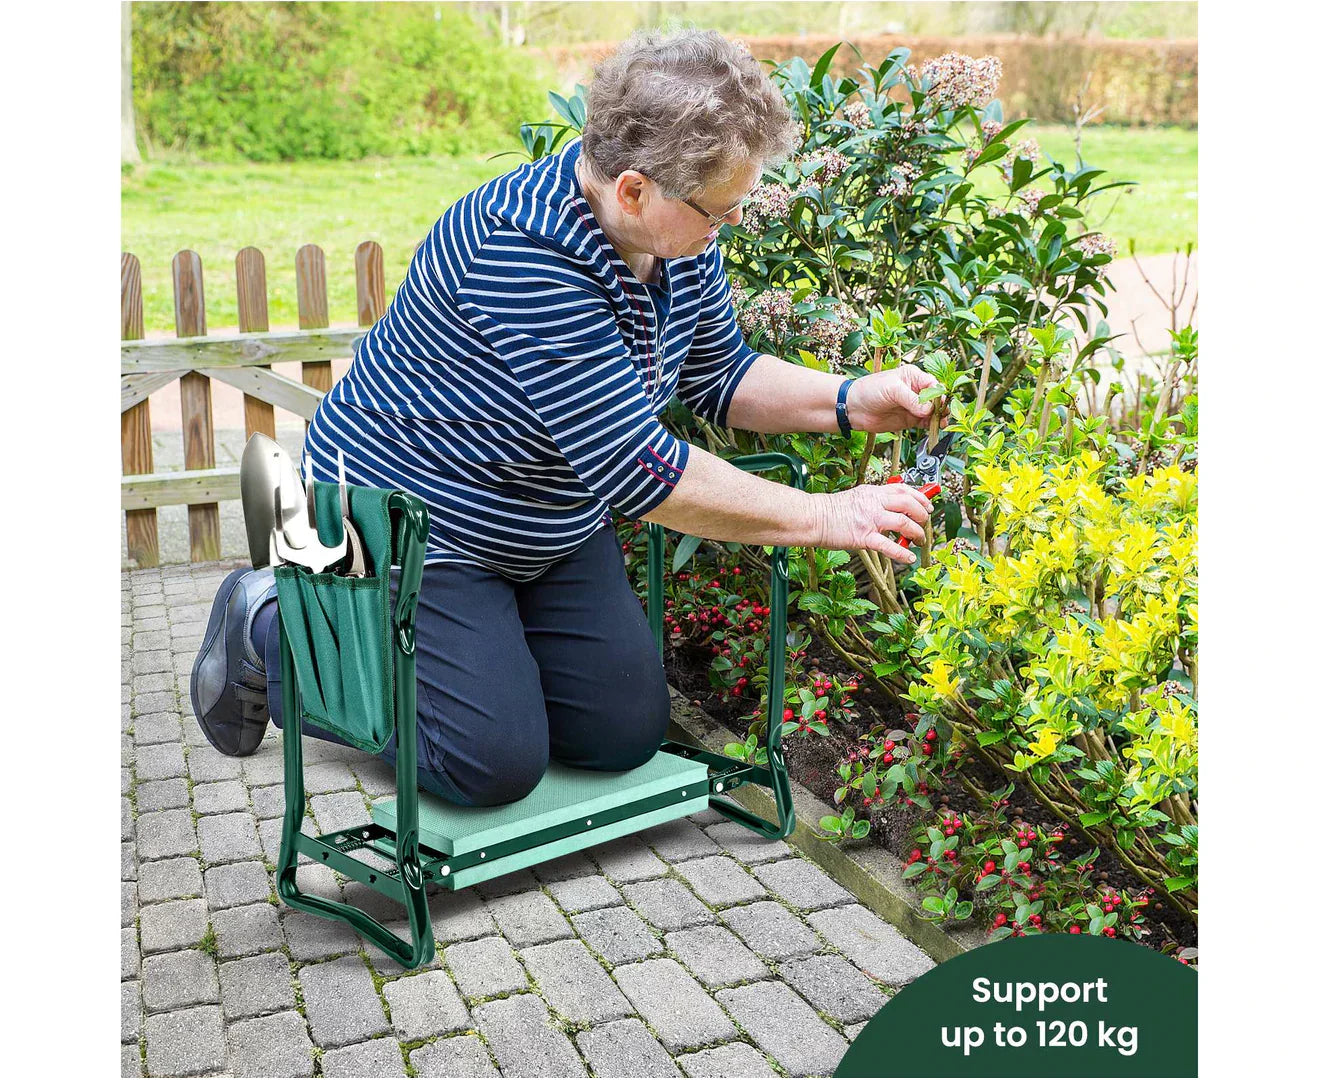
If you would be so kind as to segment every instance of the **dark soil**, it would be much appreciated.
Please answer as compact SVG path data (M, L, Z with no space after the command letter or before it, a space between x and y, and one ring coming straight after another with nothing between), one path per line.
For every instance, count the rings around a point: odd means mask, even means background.
M787 738L782 746L791 776L825 803L832 806L838 782L837 766L862 735L878 727L906 728L901 711L868 682L862 681L854 696L857 716L855 724L832 724L832 734ZM739 736L746 737L748 724L742 717L748 710L747 701L722 702L708 680L709 650L685 644L665 644L664 661L670 682L703 711ZM912 847L912 830L930 816L919 807L891 806L869 808L872 831L862 843L875 843L903 859ZM1170 943L1190 948L1198 943L1197 926L1155 898L1147 911L1148 945L1162 949ZM1115 888L1140 892L1140 884L1103 846L1095 859L1096 879ZM1009 816L1049 828L1057 824L1023 791L1015 790ZM932 797L939 808L970 812L980 805L955 777L947 789ZM854 676L833 656L812 651L805 658L805 671L818 670L836 682ZM972 781L986 791L1002 786L1004 781L975 760L964 766ZM1082 853L1090 846L1082 837L1068 835L1063 854L1070 856Z

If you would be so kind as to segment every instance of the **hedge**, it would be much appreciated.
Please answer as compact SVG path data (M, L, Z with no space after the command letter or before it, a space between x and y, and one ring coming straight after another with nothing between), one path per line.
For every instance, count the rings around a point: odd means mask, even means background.
M956 37L918 37L902 35L858 35L849 39L867 63L878 66L894 47L911 48L913 64L952 51L974 56L995 55L1004 65L998 93L1007 121L1028 116L1043 124L1073 121L1073 104L1089 71L1091 78L1083 97L1083 106L1104 106L1099 122L1124 125L1167 125L1193 127L1198 125L1198 43L1194 40L1127 40L1068 37L1033 38L1020 35L987 35ZM594 64L614 47L614 42L595 42L540 50L558 68L562 82L586 81ZM818 56L838 40L833 36L742 38L758 58L780 62L796 56ZM851 72L861 64L847 47L839 50L833 68L836 75Z

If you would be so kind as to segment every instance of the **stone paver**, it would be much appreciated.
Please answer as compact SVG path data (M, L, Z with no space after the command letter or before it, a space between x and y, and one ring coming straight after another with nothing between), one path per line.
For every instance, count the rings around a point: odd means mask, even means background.
M781 904L771 901L763 901L742 907L727 909L720 914L726 924L754 951L761 956L777 961L810 954L820 949L823 943L810 928Z
M661 858L672 864L695 858L717 854L719 850L716 844L699 826L689 819L680 819L645 831L639 835Z
M397 1077L405 1075L403 1057L398 1041L392 1038L386 1037L338 1049L325 1051L321 1061L322 1075L328 1077Z
M216 587L237 561L129 572L122 577L121 800L121 1047L123 1075L446 1076L772 1076L775 1070L824 1075L886 998L876 984L899 987L932 965L928 958L789 845L761 839L715 811L706 811L454 893L429 890L437 957L420 971L405 971L345 925L269 902L284 810L281 734L272 728L257 753L240 760L215 751L191 713L187 683ZM374 757L309 739L304 745L310 812L302 828L311 835L357 826L368 819L366 800L394 793L394 769ZM396 932L408 934L400 905L304 856L297 881L303 892L353 903ZM241 430L230 439L235 462L244 442Z
M622 897L616 888L600 874L585 877L549 882L546 887L557 904L567 912L574 913L617 905L622 902Z
M306 1014L313 1040L319 1046L330 1048L357 1042L388 1030L388 1023L368 970L359 957L351 956L324 963L306 965L299 972Z
M462 1030L471 1026L469 1014L449 975L440 971L431 971L407 976L385 984L384 991L395 1031L402 1042Z
M763 1051L775 1059L793 1076L832 1075L849 1044L840 1034L821 1020L812 1008L783 983L770 981L719 991L715 995Z
M138 885L139 899L143 904L168 900L189 898L201 896L203 892L203 876L199 863L194 858L177 858L142 864L139 870Z
M445 948L445 961L460 990L467 998L485 998L523 989L527 984L526 975L506 940L498 936L465 943L456 943Z
M232 1023L227 1030L231 1052L231 1066L235 1076L307 1077L313 1075L313 1047L307 1033L307 1024L300 1015L291 1011Z
M589 853L605 876L616 882L631 882L663 876L667 872L668 866L651 851L638 835L624 837L600 846Z
M137 1042L141 1033L142 1011L141 984L135 980L121 982L121 1042Z
M598 962L589 953L581 941L568 940L524 949L521 956L529 972L536 979L545 1001L572 1024L592 1024L631 1015L632 1008Z
M292 985L292 973L288 959L280 952L271 952L223 963L219 967L220 999L227 1018L236 1019L294 1007L295 1001Z
M359 938L355 931L342 921L320 917L310 913L281 908L283 914L282 925L291 955L295 960L302 961L322 959L357 951L360 947Z
M147 1072L156 1076L190 1076L219 1071L225 1067L226 1045L221 1009L217 1006L210 1005L147 1016L145 1023Z
M724 821L709 827L706 831L723 849L743 863L754 864L786 857L792 854L792 849L782 841L764 838L735 822Z
M246 810L248 803L247 789L240 780L231 780L196 784L193 789L193 808L200 815L220 814Z
M137 747L135 759L135 771L139 781L157 781L175 777L182 777L186 773L182 744L177 742Z
M121 882L121 927L128 927L134 925L138 912L138 889L136 884L132 882Z
M748 1044L739 1042L682 1056L677 1059L686 1074L691 1077L737 1077L762 1078L776 1075L765 1056Z
M189 854L198 850L197 835L190 812L185 809L174 809L139 815L136 822L138 859L149 860Z
M466 890L457 893L439 892L430 900L429 907L431 912L433 932L438 943L443 946L454 942L470 940L491 935L498 931L489 909L475 893Z
M681 1075L672 1058L638 1019L623 1019L594 1027L577 1035L576 1040L579 1049L596 1075L602 1077L664 1077Z
M135 794L138 813L143 814L170 809L182 809L188 806L189 797L187 780L180 778L138 783Z
M410 1052L410 1061L418 1077L496 1077L500 1075L491 1060L490 1054L480 1039L474 1035L459 1035L441 1039ZM378 1075L395 1076L399 1073L382 1073ZM369 1073L344 1074L345 1075L373 1075Z
M623 886L624 894L650 924L663 931L675 930L695 925L713 923L716 917L712 911L699 901L685 885L671 877L657 880L641 882Z
M220 990L214 960L206 953L196 949L144 957L142 967L142 997L147 1012L161 1012L194 1005L218 1003Z
M494 899L489 902L489 910L503 935L515 949L573 936L573 930L548 896L539 892L528 892Z
M272 882L262 862L248 862L211 866L204 874L206 900L212 910L239 906L267 900L273 889Z
M501 1072L508 1076L522 1077L543 1076L566 1077L587 1076L586 1068L566 1035L551 1023L547 1006L538 996L528 993L486 1003L473 1009L473 1019L484 1035Z
M216 911L211 915L211 924L216 936L220 957L226 959L250 955L285 945L285 940L275 907L267 902Z
M715 856L686 862L678 869L678 873L688 881L696 895L707 904L717 908L759 899L766 895L764 887L731 859L725 856Z
M694 1049L735 1038L737 1032L730 1020L700 985L673 960L662 958L614 969L614 976L620 988L670 1052Z
M845 1024L870 1020L890 999L852 964L842 957L831 954L786 961L779 965L779 973L788 984L817 1009Z
M370 821L370 815L361 794L354 790L313 795L311 800L312 812L322 833L330 833L361 826ZM351 773L345 768L351 784L353 778Z
M208 923L208 911L205 901L199 899L174 901L146 906L141 910L139 921L142 949L144 953L171 951L200 943L206 932Z
M256 820L250 813L242 812L200 818L197 827L203 859L210 864L261 858L262 849L256 833Z
M582 913L572 917L572 923L579 936L609 963L615 965L639 960L664 952L660 941L635 912L625 907L620 907Z
M769 977L770 972L766 965L724 926L707 926L672 932L666 935L665 940L671 952L708 988L719 988Z
M803 911L812 911L855 901L852 895L814 864L803 858L793 858L756 866L753 871L762 884L789 904Z
M928 956L872 911L858 904L826 910L808 916L809 921L825 938L838 948L864 972L891 987L903 986L935 966Z

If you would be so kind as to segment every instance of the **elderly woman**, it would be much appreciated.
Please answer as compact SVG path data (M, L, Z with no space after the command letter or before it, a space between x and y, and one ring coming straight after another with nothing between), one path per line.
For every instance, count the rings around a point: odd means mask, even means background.
M922 423L930 411L916 396L930 379L910 366L850 381L751 350L736 325L717 237L722 223L735 223L764 166L791 153L795 128L782 97L748 53L709 31L669 35L638 34L603 61L592 84L584 134L560 153L514 169L461 198L431 228L385 316L365 335L350 369L321 403L305 442L318 476L334 476L342 450L350 484L407 489L426 501L431 523L417 622L419 776L422 787L459 804L492 805L522 798L536 785L551 759L583 769L626 770L650 759L664 738L670 711L665 677L641 604L631 591L611 513L718 540L874 550L908 563L913 557L885 533L921 539L931 506L921 494L899 483L810 495L750 474L674 436L656 418L673 394L710 423L763 432L891 431ZM234 572L221 588L194 675L194 707L211 740L228 753L251 753L280 702L274 588L269 570Z

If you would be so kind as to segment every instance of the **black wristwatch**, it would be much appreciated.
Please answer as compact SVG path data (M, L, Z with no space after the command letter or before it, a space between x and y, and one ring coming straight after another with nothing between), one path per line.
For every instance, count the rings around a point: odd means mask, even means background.
M849 377L840 385L836 402L836 418L841 434L846 437L850 437L852 433L852 428L848 417L846 401L848 391L850 387L856 380Z

